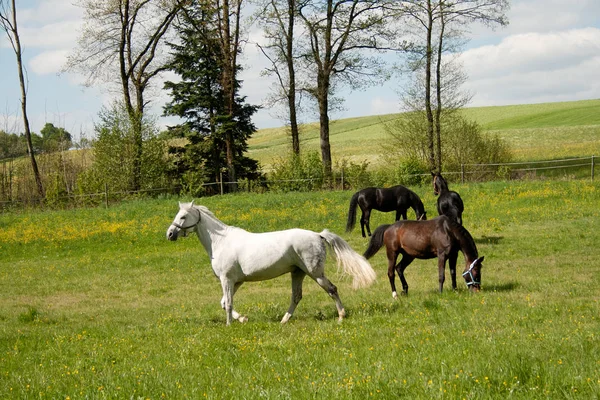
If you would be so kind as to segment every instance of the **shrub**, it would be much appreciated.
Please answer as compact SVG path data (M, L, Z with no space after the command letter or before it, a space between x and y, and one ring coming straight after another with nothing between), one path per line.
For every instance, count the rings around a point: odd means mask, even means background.
M293 154L280 158L275 161L273 169L268 179L270 189L277 191L308 191L320 188L322 187L324 178L322 162L317 152L309 152L300 156Z

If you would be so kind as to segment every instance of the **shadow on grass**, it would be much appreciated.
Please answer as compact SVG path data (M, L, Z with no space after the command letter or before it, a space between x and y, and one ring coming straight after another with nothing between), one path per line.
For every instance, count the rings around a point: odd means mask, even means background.
M504 238L503 236L485 236L485 235L480 238L478 238L474 239L477 245L478 244L486 244L495 245L500 243Z
M495 291L496 292L507 292L512 291L519 287L520 286L518 282L506 282L508 283L489 285L485 285L484 288L485 291L491 292Z

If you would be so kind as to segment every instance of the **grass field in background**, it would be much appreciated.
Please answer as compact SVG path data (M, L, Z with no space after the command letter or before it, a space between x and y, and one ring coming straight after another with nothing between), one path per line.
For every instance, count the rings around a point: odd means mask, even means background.
M179 398L311 398L532 399L537 398L600 399L600 277L599 184L586 181L535 181L450 185L459 191L466 205L464 221L485 258L481 293L470 294L459 275L459 290L453 293L448 277L443 295L438 293L436 260L417 260L406 269L410 295L392 300L383 250L370 260L379 276L373 287L352 291L350 279L338 276L333 260L328 258L327 273L337 286L349 316L338 325L334 303L310 278L304 281L304 297L291 321L283 327L278 323L290 304L290 276L243 285L235 297L236 309L249 317L249 322L225 327L225 316L220 307L221 289L210 268L208 257L195 236L168 243L164 233L178 209L176 199L134 201L107 208L1 214L0 225L0 399ZM257 232L299 227L318 231L327 228L343 236L361 254L367 246L358 229L346 234L344 230L351 192L332 192L230 195L198 199L226 223ZM411 188L420 195L430 216L435 215L435 199L429 186ZM373 212L372 227L391 222L394 214Z
M498 135L506 140L511 147L517 161L542 160L566 157L600 155L600 100L586 100L582 101L520 105L471 108L464 109L465 116L478 122L485 130ZM386 141L387 135L384 128L384 122L399 118L401 114L373 116L332 121L330 128L330 137L334 162L343 158L356 162L369 161L373 166L382 163L380 156L382 152L381 143ZM285 127L259 130L249 141L249 155L259 161L268 170L274 160L286 154L292 146ZM303 151L319 151L319 124L313 123L302 126L301 143Z

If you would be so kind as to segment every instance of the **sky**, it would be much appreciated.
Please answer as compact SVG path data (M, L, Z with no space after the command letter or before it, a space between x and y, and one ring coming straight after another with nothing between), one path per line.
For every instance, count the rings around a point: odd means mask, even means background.
M568 101L600 98L600 0L513 0L508 14L509 26L493 30L475 25L471 27L470 39L460 57L468 79L463 88L473 95L469 107ZM46 122L70 131L76 140L83 136L93 138L93 126L103 105L109 104L115 95L99 84L91 88L82 86L83 78L73 73L62 72L67 56L75 48L82 24L83 10L74 4L75 0L18 0L17 5L19 27L28 82L28 114L32 131L39 133ZM363 90L342 92L345 108L329 116L335 119L400 112L399 94L402 82L401 78L396 77L382 85ZM15 56L3 32L0 32L0 130L13 133L21 132L20 95ZM260 73L267 63L254 45L246 45L242 62L244 67L242 92L250 104L262 105L271 89L271 82ZM283 126L274 111L265 107L255 114L253 121L258 129ZM157 91L153 96L150 111L156 115L162 114L162 106L168 98L166 91ZM252 27L249 34L250 41L260 41L260 30ZM176 123L173 119L159 118L159 125L164 126ZM303 122L312 122L318 119L316 113L304 116Z

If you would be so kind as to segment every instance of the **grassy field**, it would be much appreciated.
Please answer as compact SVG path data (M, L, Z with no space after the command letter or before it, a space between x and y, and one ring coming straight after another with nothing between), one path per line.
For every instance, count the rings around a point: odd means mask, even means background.
M524 161L587 155L600 155L600 100L523 105L469 108L464 110L467 117L476 121L487 131L498 135L506 140L512 149L516 160ZM399 113L389 115L347 119L332 122L330 128L330 137L334 162L343 158L356 162L369 161L373 166L383 162L380 156L382 152L381 143L386 142L385 122L401 117ZM291 145L285 129L281 128L259 130L249 141L250 156L258 160L268 170L273 161L287 153ZM305 125L302 129L301 140L303 151L319 151L319 129L317 123Z
M283 327L278 323L289 305L290 277L243 285L235 297L237 309L249 317L249 323L225 326L225 313L220 309L221 288L210 269L208 258L195 236L172 243L165 239L166 230L178 208L175 199L135 201L104 209L4 214L0 216L0 399L46 398L51 399L313 398L502 399L596 399L600 398L600 256L598 223L600 219L600 184L587 181L536 181L452 185L461 195L466 205L464 220L485 259L481 293L469 294L459 276L459 290L438 294L436 261L415 261L406 271L410 295L392 300L382 250L371 260L379 278L373 286L357 291L351 290L350 279L336 275L334 261L328 259L329 276L335 284L350 316L338 325L333 301L312 281L305 280L303 299L291 321ZM299 227L318 231L327 228L343 236L360 253L368 244L358 231L343 233L350 192L231 195L201 199L223 222L257 232ZM436 200L429 186L412 188L420 195L431 216ZM374 212L371 226L390 222L394 215Z

